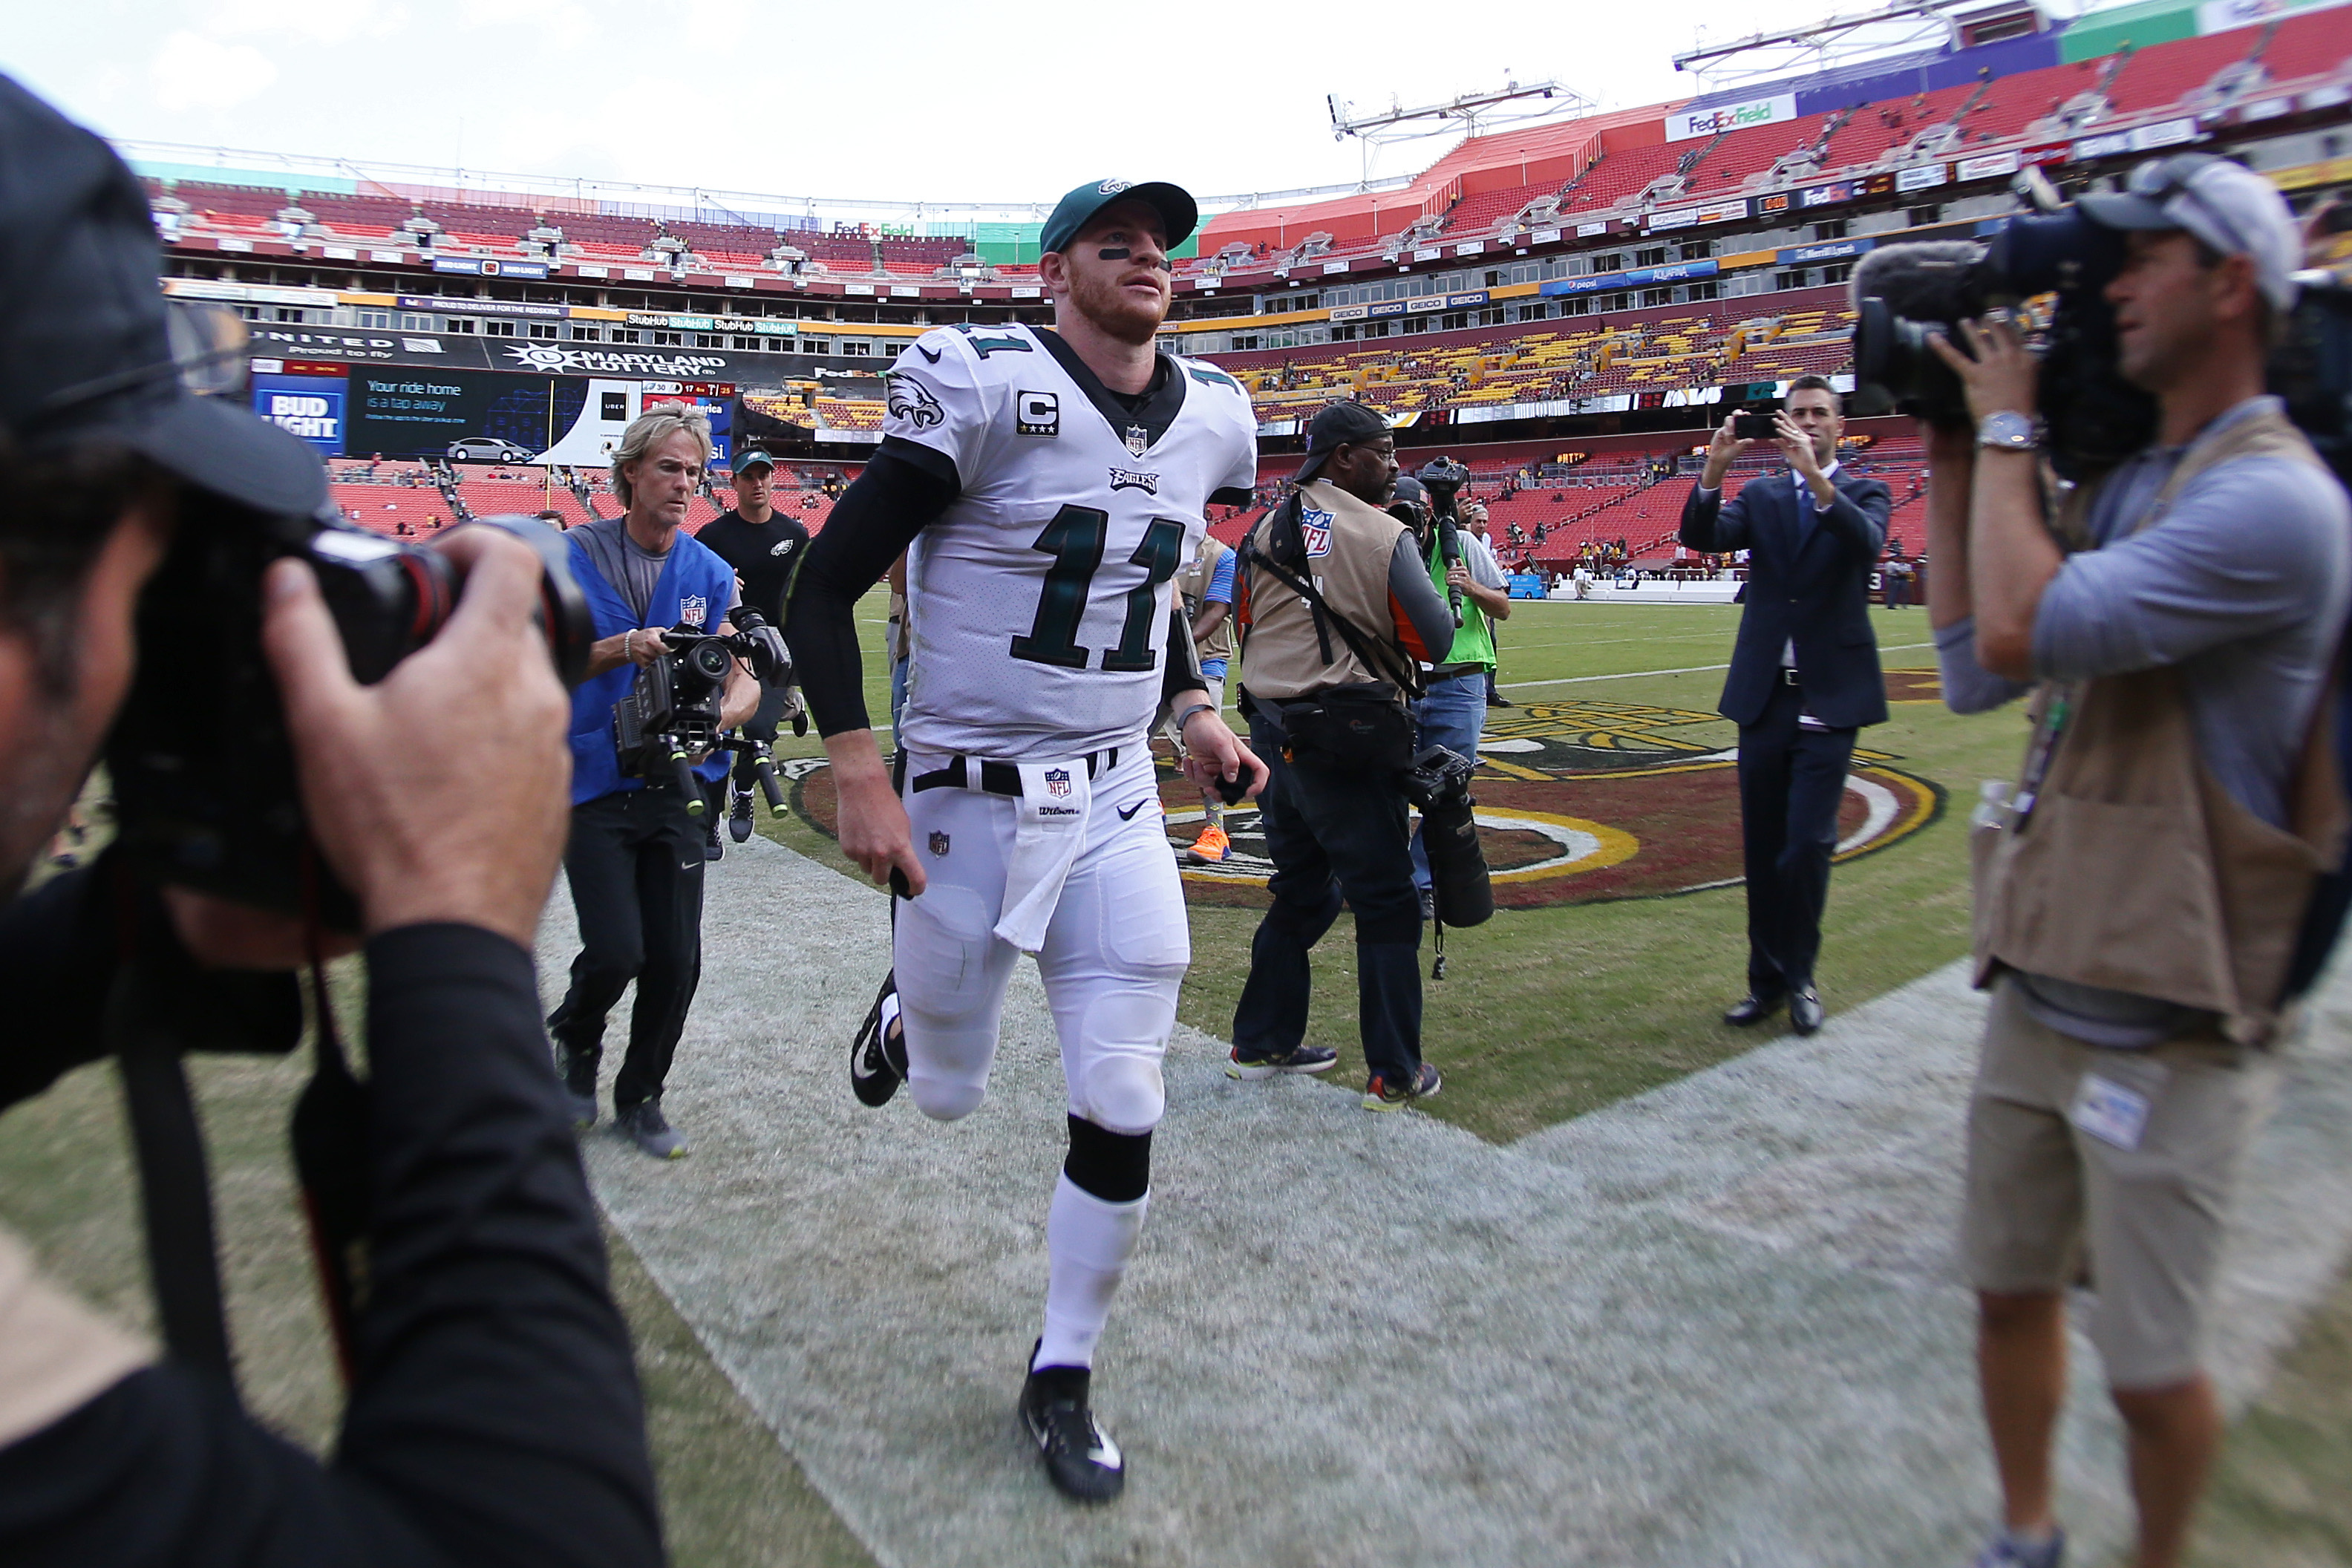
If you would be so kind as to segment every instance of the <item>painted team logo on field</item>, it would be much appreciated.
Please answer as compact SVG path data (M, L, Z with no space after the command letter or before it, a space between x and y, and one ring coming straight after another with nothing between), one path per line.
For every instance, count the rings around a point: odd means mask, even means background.
M708 616L709 599L703 595L686 595L681 598L679 617L682 624L697 627L704 626Z
M1571 697L1496 711L1483 739L1473 786L1481 837L1498 906L1508 909L1667 896L1738 884L1742 874L1735 728L1713 712ZM1941 786L1905 769L1890 753L1856 749L1842 805L1836 858L1843 862L1903 843L1937 819L1945 803ZM1199 903L1262 908L1271 869L1255 807L1244 805L1225 815L1234 856L1212 867L1180 862L1188 898ZM836 832L832 770L814 757L781 765L792 779L793 809L828 837ZM1180 853L1198 837L1202 815L1197 788L1173 771L1162 742L1160 794L1171 850ZM1889 675L1890 695L1915 701L1925 685L1903 671Z
M1306 554L1310 557L1323 557L1328 554L1331 547L1333 514L1328 511L1314 510L1303 510L1299 517Z
M1071 774L1066 769L1048 769L1044 773L1043 777L1048 795L1055 797L1067 797L1072 792Z
M1499 908L1524 908L1664 896L1738 884L1742 873L1735 730L1717 713L1571 698L1505 710L1489 721L1473 784L1481 838ZM1908 838L1937 818L1943 804L1940 786L1903 769L1887 754L1858 749L1846 783L1836 857L1842 862ZM1182 866L1188 899L1200 903L1259 907L1271 868L1254 807L1244 805L1225 815L1233 856L1222 864ZM1200 832L1202 816L1196 789L1163 763L1161 791L1171 849L1181 852Z

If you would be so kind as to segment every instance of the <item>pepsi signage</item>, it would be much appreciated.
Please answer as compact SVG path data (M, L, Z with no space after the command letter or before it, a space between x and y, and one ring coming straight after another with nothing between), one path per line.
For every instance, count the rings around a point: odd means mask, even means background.
M1853 199L1854 193L1853 182L1839 181L1803 188L1796 193L1799 205L1807 208L1844 203Z
M1573 296L1709 277L1718 272L1717 260L1707 258L1619 272L1597 274L1548 281L1539 286L1539 294L1548 297Z

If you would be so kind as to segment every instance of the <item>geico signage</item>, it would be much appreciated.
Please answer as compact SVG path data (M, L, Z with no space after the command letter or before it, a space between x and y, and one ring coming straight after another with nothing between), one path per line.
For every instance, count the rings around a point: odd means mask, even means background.
M1665 117L1666 141L1676 142L1751 127L1790 121L1797 117L1793 92L1735 104L1675 111Z

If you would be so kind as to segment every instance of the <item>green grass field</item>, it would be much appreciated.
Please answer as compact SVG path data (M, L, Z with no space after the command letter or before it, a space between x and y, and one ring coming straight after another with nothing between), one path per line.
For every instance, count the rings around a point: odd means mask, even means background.
M1429 1112L1501 1142L1707 1067L1761 1042L1717 1020L1744 988L1743 895L1732 886L1674 896L1501 911L1489 925L1449 937L1450 978L1427 989L1425 1049L1446 1071L1446 1088ZM871 1561L712 1364L629 1250L614 1238L614 1287L636 1332L676 1561L689 1564L844 1564ZM337 1398L283 1154L285 1119L305 1064L227 1058L199 1063L196 1076L213 1155L234 1321L249 1402L265 1421L314 1448L331 1440ZM1959 719L1934 702L1905 702L1862 743L1944 790L1945 809L1919 832L1841 866L1833 876L1819 982L1832 1011L1851 1007L1960 955L1967 944L1964 826L1979 782L2013 768L2022 724L2012 713ZM2341 1483L2352 1458L2352 1291L2341 1285L2234 1436L2207 1521L2203 1563L2352 1563L2352 1506ZM76 1073L49 1095L0 1116L0 1219L28 1237L59 1275L128 1321L152 1322L112 1072L103 1065ZM1580 692L1616 701L1710 711L1731 643L1737 609L1521 605L1502 634L1506 690L1524 700ZM1180 1008L1186 1021L1223 1037L1243 978L1254 910L1194 906L1194 966ZM1340 1093L1361 1073L1355 1051L1351 933L1344 918L1318 952L1318 1009L1311 1037L1341 1051ZM1889 670L1934 668L1924 611L1874 612ZM831 865L844 865L829 838L791 816L761 830ZM877 653L869 665L868 702L885 722L888 699ZM879 647L880 595L862 606L869 648ZM1733 729L1721 722L1690 731L1708 746L1729 746ZM779 746L784 757L821 755L814 736Z

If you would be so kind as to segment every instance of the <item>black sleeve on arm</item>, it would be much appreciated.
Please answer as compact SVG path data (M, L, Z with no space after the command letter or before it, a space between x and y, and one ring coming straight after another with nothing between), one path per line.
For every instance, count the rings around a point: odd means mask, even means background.
M889 437L856 481L845 491L803 556L787 594L783 637L792 653L802 690L823 736L869 728L854 611L857 600L880 579L922 529L953 502L961 489L951 460L926 447Z
M1186 690L1205 690L1206 679L1181 598L1171 605L1166 648L1161 700L1164 704Z
M335 1465L407 1516L457 1563L509 1565L558 1563L633 1568L662 1562L660 1525L629 1336L608 1289L603 1236L545 1042L531 956L512 942L470 925L428 924L391 931L369 942L369 1143L373 1168L371 1294L353 1328L355 1375Z
M1212 492L1208 499L1211 504L1240 507L1249 505L1253 498L1252 493L1248 489L1238 487L1223 487Z
M1720 488L1710 493L1696 483L1684 506L1677 531L1678 542L1685 547L1709 552L1725 552L1746 547L1745 509L1738 496L1725 503Z

